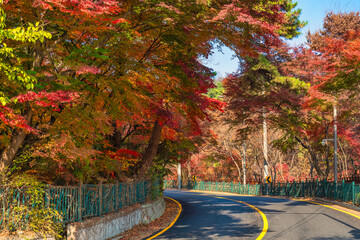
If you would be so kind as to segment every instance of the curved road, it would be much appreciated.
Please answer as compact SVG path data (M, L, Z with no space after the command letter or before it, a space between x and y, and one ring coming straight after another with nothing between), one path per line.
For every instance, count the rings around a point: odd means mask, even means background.
M242 201L258 208L264 213L268 222L268 227L267 231L262 239L285 239L289 240L298 239L337 239L341 240L360 239L360 219L350 215L333 209L303 201L262 197L242 196L235 195L191 192L170 190L166 190L165 195L178 201L182 204L183 210L178 220L169 230L154 239L200 239L204 240L213 239L261 239L260 235L263 229L263 219L259 212L252 207L236 201Z

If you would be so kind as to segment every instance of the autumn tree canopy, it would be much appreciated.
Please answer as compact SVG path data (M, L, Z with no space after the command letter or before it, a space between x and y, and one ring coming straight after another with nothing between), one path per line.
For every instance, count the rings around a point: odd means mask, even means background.
M222 103L205 95L208 89L213 87L213 71L200 63L199 58L211 55L212 46L216 41L233 49L239 57L256 56L260 53L267 53L272 45L277 46L281 43L281 37L292 37L297 35L302 24L298 19L299 11L292 11L296 5L290 0L233 0L204 2L198 1L165 1L69 0L63 1L53 0L21 1L15 0L2 3L1 34L1 74L2 84L0 89L1 169L11 168L15 172L26 172L35 174L44 181L57 182L96 181L100 179L123 179L129 177L145 177L154 167L154 160L168 148L158 148L166 143L177 144L191 149L201 131L199 122L208 119L207 110L221 109ZM178 157L166 155L170 160ZM180 152L171 150L172 155Z
M331 12L325 17L323 28L314 33L309 33L307 37L308 42L307 46L291 48L285 45L272 48L269 54L264 54L256 58L246 58L242 73L228 77L225 83L226 92L229 102L229 109L235 112L238 121L245 121L247 125L239 131L245 136L248 132L261 127L261 122L265 119L273 129L279 129L283 134L272 144L285 151L292 151L297 145L304 149L309 155L311 165L316 171L317 177L324 179L332 177L334 149L331 144L321 145L322 139L333 139L334 107L337 107L337 120L339 140L342 150L338 153L341 163L339 167L341 176L346 176L354 172L359 152L358 125L358 67L359 13L336 14Z

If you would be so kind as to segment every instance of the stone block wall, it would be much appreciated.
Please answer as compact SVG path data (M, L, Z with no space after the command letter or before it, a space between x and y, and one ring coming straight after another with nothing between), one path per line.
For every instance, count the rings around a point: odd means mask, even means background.
M164 213L165 207L165 202L163 198L159 198L153 202L135 206L123 211L115 213L108 214L102 217L97 217L86 220L82 222L79 222L68 224L67 229L67 240L104 240L112 238L130 229L136 225L141 224L146 224L153 221L158 218Z

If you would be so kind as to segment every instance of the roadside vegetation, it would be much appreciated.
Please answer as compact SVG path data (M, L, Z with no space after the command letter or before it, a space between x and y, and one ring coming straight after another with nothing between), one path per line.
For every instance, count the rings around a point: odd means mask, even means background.
M171 167L179 163L183 164L185 178L195 175L204 180L243 180L243 146L245 142L246 174L249 181L262 181L262 170L265 157L272 179L287 181L303 178L331 179L334 150L329 142L325 146L321 146L322 139L332 139L335 108L337 112L339 159L339 173L342 178L356 173L360 151L359 126L358 76L360 36L360 18L358 13L327 14L323 28L307 35L308 45L294 48L287 46L284 40L296 37L305 23L299 20L300 10L294 10L297 4L291 0L148 1L88 0L14 0L0 2L0 171L8 185L16 187L29 186L38 194L44 184L65 186L70 185L127 182L145 179L149 180L162 179L171 173ZM203 65L200 60L211 56L215 46L228 46L240 61L239 71L215 82L213 70ZM268 133L269 153L264 156L262 139L264 122ZM36 222L33 229L40 225L51 234L55 234L57 226ZM41 209L41 219L54 219L58 213ZM25 205L20 211L32 215ZM19 183L20 176L26 176L26 181Z

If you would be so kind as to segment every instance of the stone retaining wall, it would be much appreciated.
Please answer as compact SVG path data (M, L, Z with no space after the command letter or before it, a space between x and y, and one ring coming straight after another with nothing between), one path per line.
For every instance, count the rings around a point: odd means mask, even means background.
M164 213L165 207L165 202L163 198L159 198L151 203L139 205L132 211L123 211L115 213L108 214L102 217L97 217L86 220L82 222L79 222L68 224L67 229L67 240L104 240L112 238L130 229L136 225L141 224L146 224L153 221L158 218Z

